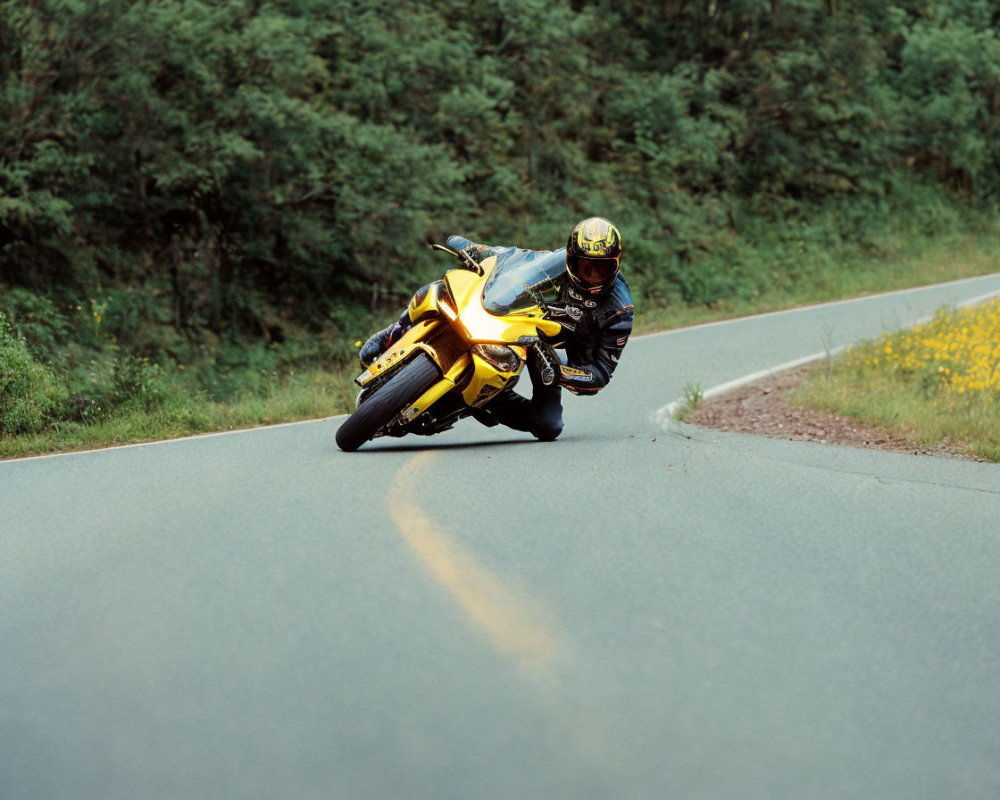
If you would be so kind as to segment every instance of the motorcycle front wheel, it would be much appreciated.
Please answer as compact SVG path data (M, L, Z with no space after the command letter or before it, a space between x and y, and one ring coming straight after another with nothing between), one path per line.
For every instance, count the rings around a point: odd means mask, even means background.
M366 396L355 411L336 431L336 443L341 450L349 452L356 450L396 416L404 408L433 384L440 376L439 369L426 353L420 353L371 394Z

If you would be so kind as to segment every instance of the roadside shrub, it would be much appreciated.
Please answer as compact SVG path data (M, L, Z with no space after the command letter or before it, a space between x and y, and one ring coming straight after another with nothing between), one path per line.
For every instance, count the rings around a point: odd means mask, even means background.
M16 338L25 340L33 356L50 365L59 364L63 349L71 333L71 322L51 299L27 289L19 287L3 287L0 299L0 313L4 313L12 333Z
M24 341L15 337L5 316L0 312L0 435L38 432L58 417L68 398L67 390L51 371L33 359Z
M130 356L116 362L112 378L112 401L114 406L149 411L159 407L167 397L168 390L165 384L162 368L145 358Z

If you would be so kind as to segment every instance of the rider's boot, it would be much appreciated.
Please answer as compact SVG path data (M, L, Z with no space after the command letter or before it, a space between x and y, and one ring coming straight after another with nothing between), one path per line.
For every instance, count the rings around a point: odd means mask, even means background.
M371 336L359 351L359 357L364 366L367 367L386 351L391 344L399 338L406 329L397 321Z
M369 338L361 348L359 352L359 357L364 366L368 366L376 360L387 348L390 338L392 325L387 328L377 332Z
M471 416L483 425L489 427L495 427L501 422L494 413L488 408L475 408L471 410Z

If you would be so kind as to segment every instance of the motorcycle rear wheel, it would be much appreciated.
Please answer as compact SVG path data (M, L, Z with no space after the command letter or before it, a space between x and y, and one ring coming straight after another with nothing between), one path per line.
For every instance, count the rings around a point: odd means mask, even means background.
M426 390L440 375L438 368L428 355L420 353L362 401L355 411L336 431L336 441L339 448L347 452L355 451L372 437L404 408Z

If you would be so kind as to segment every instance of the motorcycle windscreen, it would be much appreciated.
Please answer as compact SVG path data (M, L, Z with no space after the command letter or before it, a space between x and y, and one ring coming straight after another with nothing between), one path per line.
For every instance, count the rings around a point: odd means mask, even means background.
M500 252L497 257L497 264L483 291L483 306L489 313L500 316L518 312L550 302L557 302L562 286L561 278L566 273L565 250L545 251L535 251L512 248L505 252Z

